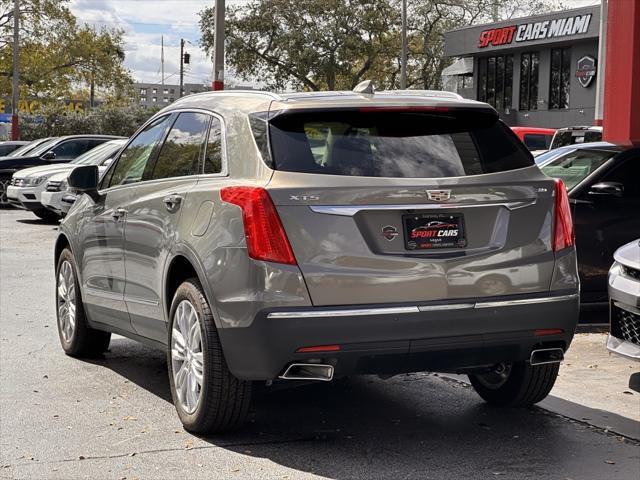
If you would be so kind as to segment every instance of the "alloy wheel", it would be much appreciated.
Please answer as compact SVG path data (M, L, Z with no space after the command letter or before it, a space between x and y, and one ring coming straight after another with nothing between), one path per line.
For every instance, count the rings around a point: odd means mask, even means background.
M58 319L60 331L65 342L69 343L73 337L76 326L76 303L75 280L73 269L69 261L65 260L61 265L59 271L57 285L57 297Z
M203 378L203 354L200 322L197 311L191 302L183 299L175 310L171 335L171 360L174 385L178 400L186 413L191 414L196 410L201 397Z

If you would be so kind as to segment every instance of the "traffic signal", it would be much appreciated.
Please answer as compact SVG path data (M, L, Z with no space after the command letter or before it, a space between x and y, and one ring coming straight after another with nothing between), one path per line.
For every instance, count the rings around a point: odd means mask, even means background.
M189 64L190 62L190 54L188 53L184 53L184 64Z

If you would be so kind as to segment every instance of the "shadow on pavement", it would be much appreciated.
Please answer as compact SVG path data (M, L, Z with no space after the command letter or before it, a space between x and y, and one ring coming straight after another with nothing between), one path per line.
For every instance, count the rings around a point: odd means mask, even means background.
M52 225L56 226L59 224L59 220L46 220L35 217L36 218L30 219L25 219L23 218L14 220L17 221L15 222L31 225Z
M593 430L590 426L567 420L539 408L521 409L497 409L483 403L467 385L436 375L424 373L398 376L386 381L371 376L343 379L330 382L291 387L279 385L275 388L258 387L255 392L253 408L248 424L238 432L201 438L212 446L242 454L266 459L287 467L332 478L429 478L438 479L461 478L623 478L639 464L637 446ZM171 402L164 354L131 341L116 338L105 357L91 362L110 369L167 402Z

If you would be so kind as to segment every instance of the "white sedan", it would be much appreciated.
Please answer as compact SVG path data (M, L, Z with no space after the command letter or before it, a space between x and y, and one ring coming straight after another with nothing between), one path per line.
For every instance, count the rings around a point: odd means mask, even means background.
M61 165L50 165L28 168L14 173L11 183L7 190L7 196L10 204L30 210L39 217L45 219L53 219L57 218L67 211L49 207L49 203L53 201L49 195L45 196L47 204L43 203L43 195L48 193L51 178L59 175L65 181L71 171L78 165L98 165L99 169L105 170L125 143L126 139L119 139L106 142L85 153L70 163Z

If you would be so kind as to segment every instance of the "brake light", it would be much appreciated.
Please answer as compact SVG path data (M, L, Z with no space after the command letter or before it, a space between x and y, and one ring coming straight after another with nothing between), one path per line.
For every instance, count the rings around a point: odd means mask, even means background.
M297 264L296 260L281 222L274 205L267 191L263 188L238 186L221 188L220 197L224 201L241 207L249 257L258 260L295 265Z
M324 345L320 346L316 346L302 347L297 349L295 353L306 353L329 352L333 352L340 351L340 345Z
M556 178L556 190L554 231L553 244L553 250L558 251L571 246L575 245L575 233L571 213L568 195L564 184L562 180Z
M379 106L363 107L359 108L359 112L447 112L450 110L449 107L443 106L435 106L416 105L412 106Z

